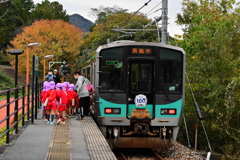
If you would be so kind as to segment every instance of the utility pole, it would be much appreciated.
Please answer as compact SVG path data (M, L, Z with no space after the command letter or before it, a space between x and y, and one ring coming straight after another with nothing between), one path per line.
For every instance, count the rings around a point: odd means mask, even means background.
M162 20L161 35L161 43L167 44L167 38L168 32L167 34L168 19L168 0L163 0L162 3Z

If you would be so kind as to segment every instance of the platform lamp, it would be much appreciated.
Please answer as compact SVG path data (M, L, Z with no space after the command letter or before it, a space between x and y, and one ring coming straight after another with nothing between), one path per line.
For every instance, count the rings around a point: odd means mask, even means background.
M26 65L26 85L30 84L29 83L29 69L30 65L29 67L30 52L30 48L35 46L39 46L42 44L40 43L31 43L27 45L27 56L26 54L27 57L26 62L27 60Z
M18 49L13 49L8 52L8 53L12 55L15 55L16 59L15 57L15 88L17 86L18 82L18 55L20 55L25 51Z
M12 55L15 55L16 59L15 57L15 87L17 87L18 81L18 55L20 55L25 51L18 49L13 49L8 52L8 53ZM14 111L15 111L14 118L14 122L18 122L18 101L15 102ZM15 92L15 99L19 98L18 97L18 89L16 89ZM17 135L18 131L18 125L17 125L13 128L15 128L15 132Z
M43 57L44 61L44 63L43 68L44 66L43 73L43 82L45 80L46 68L46 59L49 59L54 57L54 55L47 55Z

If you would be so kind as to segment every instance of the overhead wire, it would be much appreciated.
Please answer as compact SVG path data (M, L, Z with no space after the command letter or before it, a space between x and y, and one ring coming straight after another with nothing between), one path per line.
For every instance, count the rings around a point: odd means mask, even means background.
M137 13L144 7L148 5L148 3L152 0L150 0L144 4L141 8L136 11L124 20L117 25L116 24L115 28L118 27L123 23L128 20Z
M118 27L119 29L119 26L128 20L134 15L137 13L151 1L152 0L150 0L146 3L139 9L135 12L120 23L114 27ZM162 9L160 8L154 11L152 10L156 9L161 3L162 5L163 0L161 2L157 4L150 10L145 14L146 17L155 13L159 11L160 10ZM142 19L140 18L120 28L121 29L123 29L139 21L140 20ZM144 29L144 25L140 25L142 26L137 27L137 29L142 28ZM132 36L132 32L131 34L128 35L131 36ZM124 33L127 34L129 33Z
M162 1L156 5L149 11L145 14L145 16L149 16L150 15L157 12L158 11L162 9L160 8L151 13L150 12L152 11L162 3ZM138 19L133 22L132 22L129 24L121 28L121 29L125 28L130 25L135 23L140 20L140 18ZM142 26L138 27L139 28Z
M156 12L157 11L161 10L161 8L157 10L150 14L149 13L161 4L163 1L162 1L159 3L149 11L146 15L148 16Z
M175 42L175 44L178 48L178 42L177 44L176 38L173 37ZM169 23L171 30L172 34L174 34L171 24ZM169 43L170 41L170 37L168 33Z

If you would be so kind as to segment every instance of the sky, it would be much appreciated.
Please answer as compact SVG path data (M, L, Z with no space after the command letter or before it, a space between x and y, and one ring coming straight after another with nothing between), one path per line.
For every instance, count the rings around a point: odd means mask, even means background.
M162 0L109 0L49 0L50 2L57 1L61 4L63 5L63 9L67 11L67 14L71 15L76 13L93 22L95 22L96 18L91 15L91 8L99 8L100 6L107 7L113 7L114 5L119 6L119 7L124 9L128 9L129 12L134 12L141 8L144 4L150 1L147 6L141 9L140 12L147 14L149 11L153 12L162 7L162 3L161 5ZM182 4L182 0L168 0L168 24L169 22L168 29L168 33L172 36L175 34L182 34L181 26L179 26L175 23L176 19L178 13L181 13ZM154 19L152 18L156 17L161 16L161 10L160 10L155 13L149 15L148 18ZM35 4L40 2L41 4L42 0L33 0ZM154 10L153 8L157 5L158 5Z

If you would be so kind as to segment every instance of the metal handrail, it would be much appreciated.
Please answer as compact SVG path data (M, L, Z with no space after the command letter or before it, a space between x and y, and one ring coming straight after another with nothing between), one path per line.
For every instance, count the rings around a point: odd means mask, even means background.
M6 136L6 143L9 144L10 139L10 135L12 131L13 128L16 134L18 133L18 126L20 122L21 121L22 121L21 126L25 126L25 119L26 117L29 122L30 118L30 115L32 120L37 118L36 112L35 113L35 115L31 113L32 108L35 111L39 108L40 104L40 97L39 99L41 88L42 90L43 82L37 82L33 85L35 85L34 90L34 94L30 89L32 86L30 84L26 85L18 86L14 88L10 88L6 90L2 91L0 91L0 95L6 94L6 99L5 97L6 102L5 104L0 106L0 110L6 108L6 116L2 119L0 119L0 124L5 123L6 123L5 128L6 126L6 129L0 132L2 132L0 135L0 139ZM15 105L14 109L15 110L10 113L10 105ZM12 115L14 117L13 122L11 119ZM31 95L35 96L30 99ZM23 95L19 96L18 95L19 93ZM11 98L15 98L12 101ZM22 103L20 103L20 100L22 100ZM23 92L18 92L21 91ZM25 92L28 91L27 93Z

